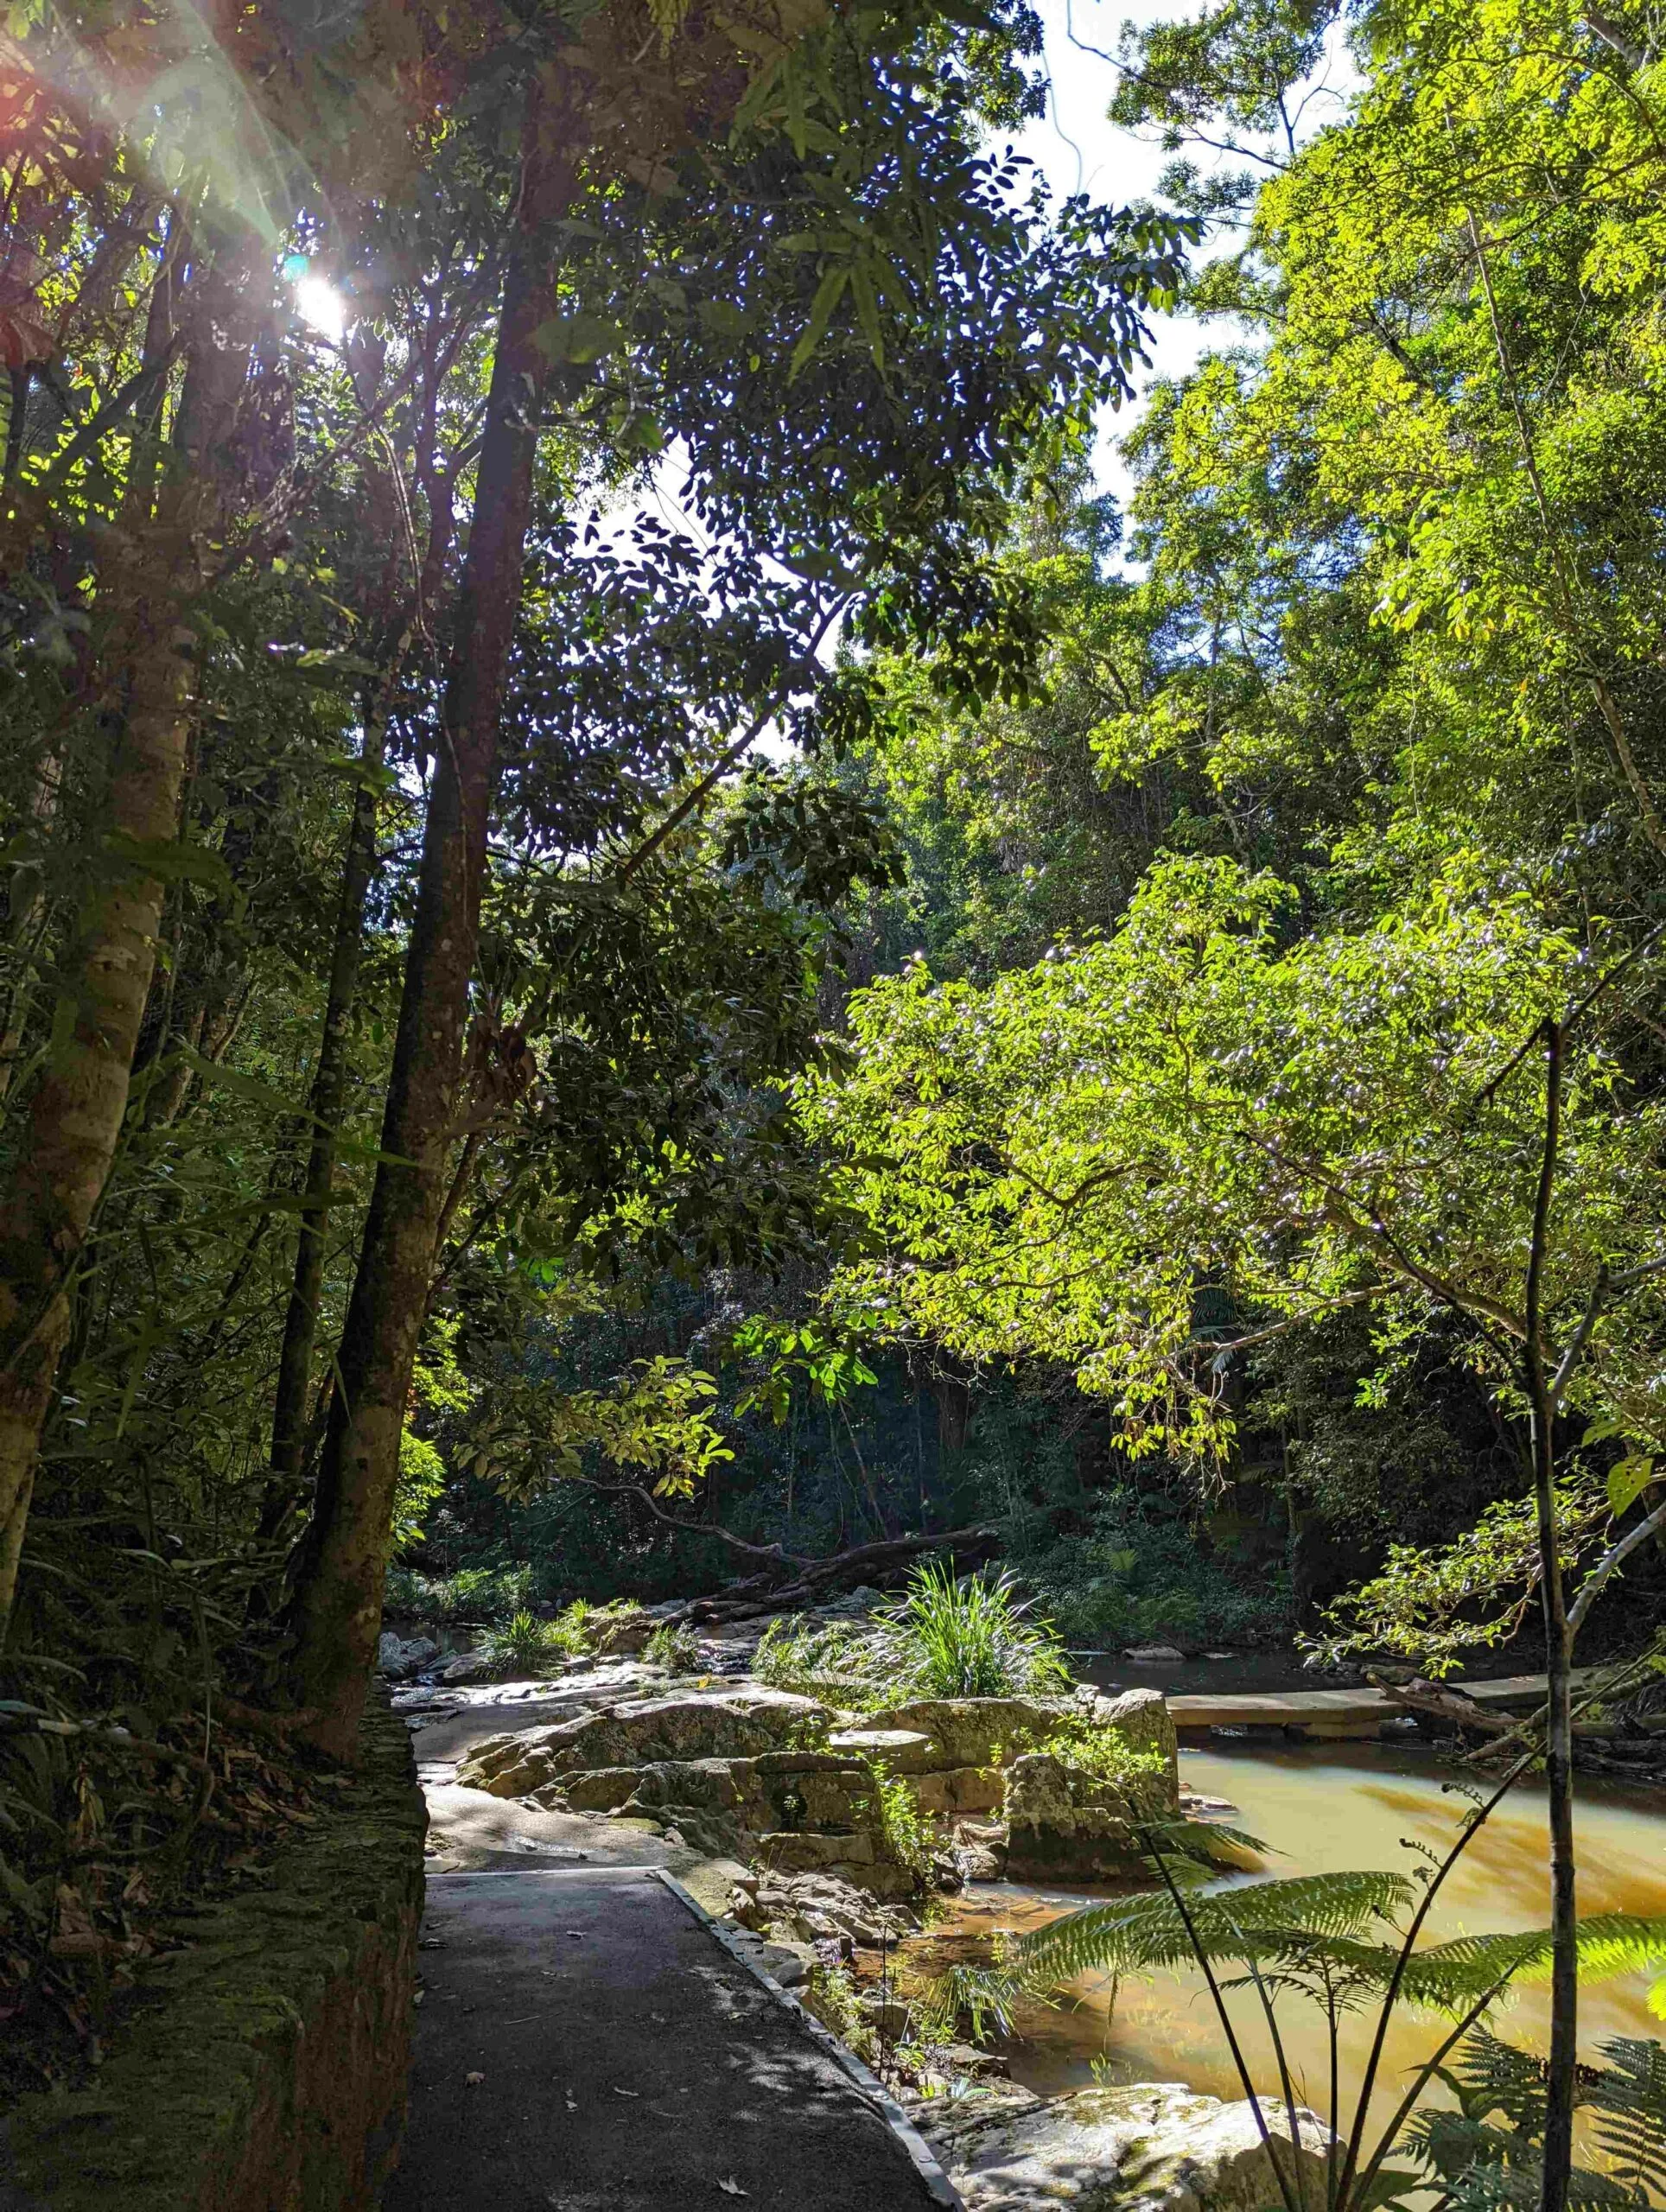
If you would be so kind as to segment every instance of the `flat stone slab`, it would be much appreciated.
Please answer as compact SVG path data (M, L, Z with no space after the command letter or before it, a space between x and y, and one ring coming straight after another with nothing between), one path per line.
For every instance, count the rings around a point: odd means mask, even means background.
M1383 1690L1370 1686L1357 1688L1319 1690L1278 1694L1216 1693L1172 1695L1166 1700L1178 1730L1187 1731L1218 1726L1301 1727L1316 1735L1373 1735L1383 1722L1408 1710ZM1546 1679L1542 1674L1453 1684L1485 1707L1499 1710L1530 1709L1545 1696ZM1592 1669L1576 1669L1573 1678L1576 1688Z
M420 1961L426 1993L417 2014L410 2125L402 2160L383 2198L383 2212L714 2212L730 2202L795 2212L918 2212L937 2202L885 2114L790 2007L754 1977L671 1886L640 1867L573 1872L536 1871L430 1877Z
M933 1739L924 1732L904 1729L874 1728L846 1730L829 1734L826 1748L831 1752L884 1758L911 1756L930 1747Z

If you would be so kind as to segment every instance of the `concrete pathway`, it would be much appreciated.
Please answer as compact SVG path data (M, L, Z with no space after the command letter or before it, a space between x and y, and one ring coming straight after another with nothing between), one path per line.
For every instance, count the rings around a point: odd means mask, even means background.
M957 2202L922 2148L913 2149L803 2015L734 1955L696 1909L655 1870L614 1866L430 1875L421 1961L425 1996L417 2016L410 2124L400 2167L384 2197L383 2212L715 2212L733 2204L789 2212L919 2212Z

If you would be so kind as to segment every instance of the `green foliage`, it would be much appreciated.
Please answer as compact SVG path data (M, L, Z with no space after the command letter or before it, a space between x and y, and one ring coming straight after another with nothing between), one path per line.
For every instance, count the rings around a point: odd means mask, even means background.
M1150 1806L1166 1800L1169 1770L1168 1759L1160 1750L1135 1745L1116 1726L1095 1723L1083 1714L1066 1713L1032 1748L1112 1786L1131 1804Z
M1406 2141L1428 2164L1464 2212L1537 2204L1546 2096L1543 2062L1478 2029L1468 2037L1439 2077L1455 2101L1456 2110L1436 2106L1416 2113L1407 2130ZM1605 2162L1600 2171L1576 2169L1570 2178L1569 2202L1575 2206L1647 2205L1666 2188L1666 2050L1659 2044L1624 2037L1608 2039L1599 2048L1609 2066L1580 2069L1577 2098L1591 2115L1591 2132Z
M1321 1632L1300 1640L1329 1661L1360 1653L1390 1653L1409 1659L1427 1675L1440 1680L1461 1663L1467 1651L1504 1644L1517 1632L1536 1597L1541 1580L1536 1511L1531 1500L1508 1500L1488 1507L1475 1527L1438 1551L1394 1544L1382 1572L1350 1591L1326 1611ZM1564 1574L1569 1573L1610 1517L1609 1503L1587 1490L1569 1488L1560 1492L1558 1519Z
M1040 1694L1069 1687L1071 1678L1065 1656L1049 1623L1026 1618L1030 1608L1016 1598L1014 1578L1004 1572L993 1580L979 1575L956 1580L952 1563L927 1560L912 1569L905 1598L887 1610L888 1641L901 1665L903 1681L917 1694L948 1698Z
M552 1656L553 1642L548 1624L524 1608L492 1630L481 1646L494 1674L506 1675L518 1671L531 1673L541 1668Z
M753 1673L773 1687L823 1698L853 1710L874 1709L884 1704L895 1680L888 1673L888 1647L872 1633L844 1623L816 1624L779 1615L769 1622L754 1656Z
M1152 870L1114 937L978 989L933 982L919 967L858 994L849 1010L859 1055L849 1072L805 1086L805 1120L847 1162L841 1185L889 1257L851 1267L836 1293L843 1311L883 1332L926 1328L971 1358L1030 1351L1074 1360L1082 1386L1112 1402L1126 1451L1221 1453L1234 1427L1221 1382L1234 1339L1369 1302L1383 1333L1416 1327L1435 1298L1486 1319L1506 1295L1508 1255L1523 1249L1533 1190L1517 1173L1521 1127L1539 1078L1522 1038L1571 990L1579 948L1517 899L1474 903L1457 881L1439 886L1418 912L1383 915L1371 930L1284 943L1276 926L1286 888L1223 863L1173 862ZM1580 1040L1570 1071L1550 1296L1574 1302L1599 1265L1653 1259L1654 1103L1614 1116L1615 1063L1603 1042ZM1605 1334L1602 1359L1576 1378L1575 1402L1647 1429L1654 1416L1644 1385L1656 1317L1650 1293L1634 1319ZM1243 1330L1205 1314L1199 1285L1221 1284ZM1482 1336L1477 1357L1504 1389L1511 1376Z
M1088 1529L1060 1540L1049 1531L1037 1548L1020 1542L1023 1573L1040 1591L1061 1634L1073 1644L1087 1646L1161 1640L1188 1645L1275 1643L1288 1640L1294 1624L1294 1606L1282 1531L1249 1564L1224 1555L1195 1500L1141 1494L1129 1483L1094 1495L1088 1508Z
M807 2010L859 2056L870 2057L876 2052L874 2029L863 2012L855 1980L846 1967L818 1959L808 1968L803 1998Z
M508 1622L517 1612L528 1609L534 1595L532 1573L529 1568L466 1568L451 1576L434 1577L397 1565L389 1570L384 1606L393 1615L447 1625Z
M698 1672L703 1664L695 1632L685 1625L665 1624L656 1628L645 1644L643 1656L649 1663L663 1667L675 1675Z
M871 1758L867 1761L873 1783L872 1805L886 1848L893 1859L922 1883L930 1873L936 1859L935 1840L931 1822L919 1810L917 1795L906 1779L893 1773L883 1759Z
M433 1443L415 1435L408 1428L401 1432L399 1465L389 1554L393 1560L421 1541L429 1511L445 1491L447 1471L442 1455Z
M564 1608L556 1619L548 1624L547 1637L550 1649L566 1658L584 1656L590 1649L591 1621L595 1610L584 1599L575 1599Z
M712 1469L734 1456L709 1415L717 1389L710 1375L677 1357L662 1355L638 1363L637 1371L606 1391L563 1392L549 1389L541 1378L518 1374L506 1389L493 1392L490 1409L457 1454L460 1464L482 1478L492 1479L507 1496L524 1498L551 1479L582 1477L592 1457L624 1477L644 1475L658 1497L690 1497Z
M811 1403L829 1407L846 1402L858 1387L874 1384L878 1376L848 1344L840 1342L814 1321L794 1325L775 1323L762 1317L751 1317L734 1332L731 1347L742 1360L766 1362L760 1378L751 1385L736 1403L737 1416L755 1409L763 1410L779 1427L786 1421L793 1407L796 1387L805 1387Z
M925 1560L912 1570L905 1595L881 1608L873 1625L798 1623L783 1615L770 1622L754 1656L754 1672L775 1686L802 1691L855 1709L874 1709L910 1696L960 1697L1046 1694L1069 1688L1071 1679L1065 1657L1049 1624L1026 1618L1028 1608L1016 1599L1012 1576L955 1578L952 1564Z

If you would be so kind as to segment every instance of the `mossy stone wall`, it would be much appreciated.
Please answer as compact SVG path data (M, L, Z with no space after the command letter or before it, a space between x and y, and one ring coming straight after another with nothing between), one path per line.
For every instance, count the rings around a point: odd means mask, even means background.
M0 2212L372 2212L397 2156L404 2119L426 1820L404 1725L376 1700L367 1712L356 1780L306 1838L281 1855L271 1883L207 1906L181 1926L190 1947L150 1962L142 1988L148 2000L116 2038L94 2087L78 2094L23 2099L0 2138Z

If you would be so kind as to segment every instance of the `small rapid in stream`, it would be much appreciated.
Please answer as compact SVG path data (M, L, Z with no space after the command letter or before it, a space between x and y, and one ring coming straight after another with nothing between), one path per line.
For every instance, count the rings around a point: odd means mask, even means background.
M1442 1787L1453 1770L1402 1748L1361 1744L1246 1751L1181 1750L1182 1785L1238 1807L1233 1821L1269 1845L1258 1874L1226 1877L1221 1887L1256 1878L1370 1867L1413 1872L1420 1862L1400 1840L1449 1848L1465 1801ZM1091 1975L1072 1987L1073 2005L1026 2007L1014 2040L1001 2046L1014 2080L1046 2095L1102 2082L1174 2081L1232 2101L1243 2094L1200 1974L1193 1969L1124 1980L1111 2003L1110 1977ZM1543 1789L1526 1782L1495 1811L1441 1888L1424 1941L1544 1926L1549 1916ZM1580 1786L1577 1812L1580 1912L1666 1912L1666 1802L1657 1794L1591 1782ZM917 1972L969 1954L969 1938L1031 1929L1108 1892L1043 1891L1012 1885L984 1885L957 1898L911 1961ZM1588 2056L1612 2035L1666 2038L1666 2025L1647 2011L1648 1977L1635 1976L1581 1990L1580 2047ZM1321 2113L1328 2102L1328 2050L1322 2012L1289 1996L1277 2008L1299 2096ZM1435 2048L1444 2031L1431 2019L1402 2011L1390 2029L1373 2116L1384 2124L1409 2082L1408 2071ZM1249 1989L1230 1998L1234 2024L1260 2092L1275 2094L1278 2076L1257 1997ZM1542 2050L1548 2022L1548 1991L1524 1988L1497 2017L1509 2039ZM1340 2038L1344 2110L1349 2113L1376 2022L1371 2013L1345 2018Z

